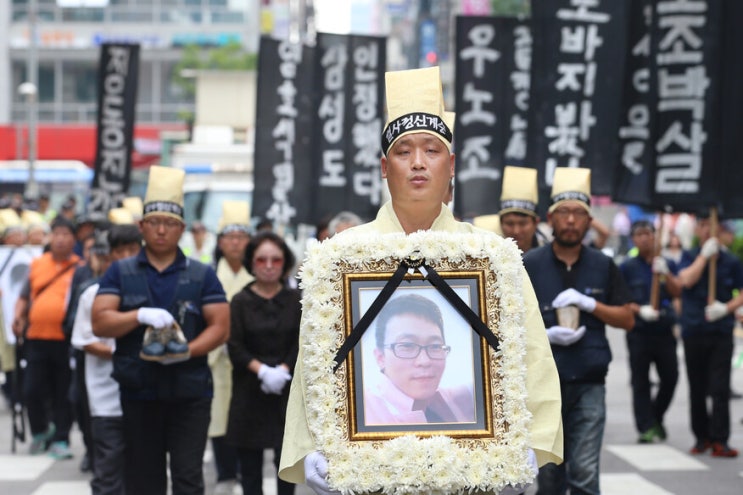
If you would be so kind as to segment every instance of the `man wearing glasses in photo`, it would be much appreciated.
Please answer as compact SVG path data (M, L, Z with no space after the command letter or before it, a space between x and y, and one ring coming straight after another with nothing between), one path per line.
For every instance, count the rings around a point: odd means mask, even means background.
M367 425L392 424L451 423L471 422L475 420L473 391L471 387L439 388L451 347L446 344L442 314L438 306L431 300L415 293L394 298L386 304L377 318L374 355L382 377L375 388L364 391L364 420Z

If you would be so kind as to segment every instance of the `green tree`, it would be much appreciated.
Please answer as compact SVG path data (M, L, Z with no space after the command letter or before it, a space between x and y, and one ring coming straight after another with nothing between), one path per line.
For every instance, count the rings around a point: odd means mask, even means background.
M530 0L491 0L492 11L494 15L510 15L514 16L519 15L530 15Z
M216 48L206 49L197 45L187 45L183 50L181 58L174 68L173 80L174 84L181 88L189 98L194 98L196 90L196 79L187 72L202 70L255 70L257 66L257 54L247 52L239 42L231 41L226 44ZM181 111L178 116L188 123L193 121L193 113L189 111Z
M211 49L205 49L197 45L189 45L184 48L180 61L176 64L174 72L174 83L183 89L186 94L192 97L195 95L195 81L193 77L188 77L187 71L210 70L255 70L257 63L257 54L247 52L239 42L233 41L219 47Z

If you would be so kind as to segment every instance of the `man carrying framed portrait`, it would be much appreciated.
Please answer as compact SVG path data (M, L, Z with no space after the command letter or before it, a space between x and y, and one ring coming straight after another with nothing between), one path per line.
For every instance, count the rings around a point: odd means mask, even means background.
M374 221L348 230L327 241L310 245L301 275L304 293L299 356L291 389L279 476L288 481L309 484L317 493L395 491L410 493L478 491L519 493L535 479L537 466L562 460L561 403L558 376L534 293L514 242L456 220L442 201L454 175L455 160L451 150L454 114L445 111L438 67L386 73L388 123L382 135L381 171L389 186L391 201L383 205ZM445 317L443 325L415 314L409 301L398 317L417 333L398 332L391 340L387 324L382 341L371 344L378 371L382 365L387 385L405 393L391 376L393 359L417 361L430 369L420 374L428 394L408 401L412 410L423 410L419 424L409 420L400 427L391 418L378 429L371 428L361 413L374 394L365 384L363 341L376 328L366 318L388 284L398 273L403 280L375 316L377 322L408 291L453 292L439 308L450 311L452 305L467 321L472 344L469 359L475 386L469 397L461 400L471 403L473 420L454 412L443 396L434 361L448 361L455 342L445 337L451 318ZM352 337L363 320L369 330L347 355L338 360L338 343ZM373 304L360 303L369 285L376 293ZM425 412L431 401L447 404L448 410ZM431 284L433 274L445 281L446 289ZM428 333L424 340L417 334L424 326Z

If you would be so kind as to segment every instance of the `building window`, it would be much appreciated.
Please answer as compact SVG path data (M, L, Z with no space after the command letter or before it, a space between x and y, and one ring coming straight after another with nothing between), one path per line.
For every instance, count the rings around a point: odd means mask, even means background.
M65 104L74 103L90 103L96 101L97 71L96 62L68 61L63 62L62 77L62 100Z

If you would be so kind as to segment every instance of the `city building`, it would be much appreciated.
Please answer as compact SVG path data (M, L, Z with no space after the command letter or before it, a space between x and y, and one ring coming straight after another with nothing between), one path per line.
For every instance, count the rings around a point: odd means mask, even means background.
M247 0L0 0L0 29L6 34L0 38L0 73L8 75L0 79L0 160L26 158L27 152L28 96L17 89L28 80L27 63L34 56L38 64L36 117L38 131L36 159L78 159L91 166L94 158L97 81L97 68L101 44L109 42L131 42L141 44L136 115L134 165L147 165L160 157L160 131L185 129L184 116L194 112L194 99L172 80L184 47L188 45L210 48L237 41L249 52L257 52L260 26L260 2Z

